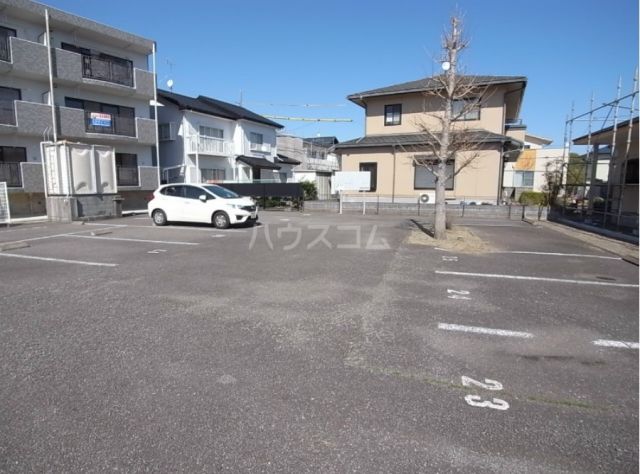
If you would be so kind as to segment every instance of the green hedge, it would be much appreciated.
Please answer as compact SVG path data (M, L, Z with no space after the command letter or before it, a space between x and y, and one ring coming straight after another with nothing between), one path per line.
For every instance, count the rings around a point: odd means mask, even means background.
M547 194L542 192L528 191L523 191L518 200L520 204L528 205L532 205L547 206L548 202Z

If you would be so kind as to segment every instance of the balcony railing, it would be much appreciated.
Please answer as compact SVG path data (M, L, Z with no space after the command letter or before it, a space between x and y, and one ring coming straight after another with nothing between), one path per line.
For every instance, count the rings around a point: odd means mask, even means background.
M204 136L194 136L189 141L189 153L196 153L212 155L228 156L233 154L233 143L226 141L223 139Z
M82 55L82 67L83 77L87 78L115 83L131 87L134 85L133 74L133 66L131 62L127 60L118 61L86 55Z
M271 151L271 144L267 143L260 143L250 142L250 150L253 151L259 152L270 153Z
M101 113L85 110L85 130L89 133L95 133L136 137L136 128L135 117Z
M117 178L117 182L118 186L139 186L139 178L138 167L124 167L116 166Z
M20 166L20 162L9 162L7 163L0 163L0 182L6 182L8 187L22 187L22 175Z

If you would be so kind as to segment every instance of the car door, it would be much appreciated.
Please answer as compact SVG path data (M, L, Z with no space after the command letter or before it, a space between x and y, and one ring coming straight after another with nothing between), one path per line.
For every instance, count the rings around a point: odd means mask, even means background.
M186 186L180 185L172 185L164 188L161 193L162 195L162 207L166 214L169 221L184 221L185 220L184 187Z
M211 195L201 188L194 186L185 185L185 211L188 217L189 221L193 222L210 223L212 214L210 210L211 205L210 200L215 199ZM206 195L208 199L204 202L200 200L200 196Z

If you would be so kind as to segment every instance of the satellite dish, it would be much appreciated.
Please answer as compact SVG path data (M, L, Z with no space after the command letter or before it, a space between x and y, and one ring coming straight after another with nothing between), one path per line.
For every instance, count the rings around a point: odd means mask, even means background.
M448 71L449 70L451 66L450 62L446 61L444 61L441 65L441 66L444 71Z
M172 88L174 84L174 81L171 79L169 79L166 84L169 89L173 89Z

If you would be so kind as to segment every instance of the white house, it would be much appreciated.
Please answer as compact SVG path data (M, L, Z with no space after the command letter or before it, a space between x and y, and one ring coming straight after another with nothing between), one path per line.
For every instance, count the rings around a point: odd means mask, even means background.
M245 108L204 96L194 98L164 90L158 90L158 123L160 146L160 160L163 182L184 182L189 183L212 182L250 182L254 181L275 182L292 181L292 167L297 163L288 163L286 159L278 158L276 132L283 126Z
M331 195L331 178L335 172L340 170L340 161L333 148L339 141L334 137L324 137L302 138L283 134L279 134L277 138L279 153L279 157L296 161L297 165L293 169L293 179L297 182L309 181L315 182L319 199L328 199Z

